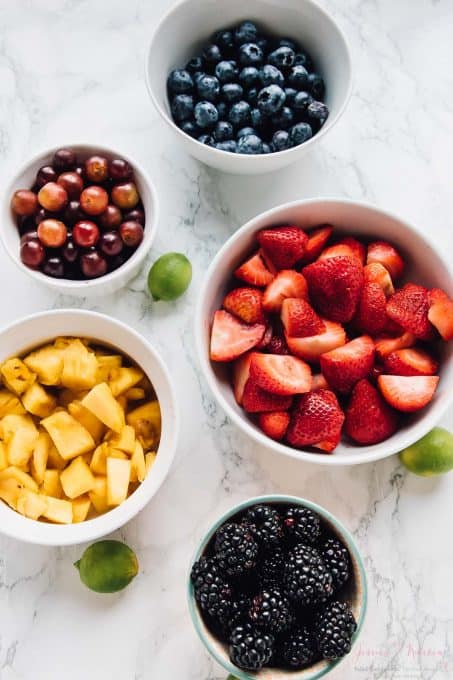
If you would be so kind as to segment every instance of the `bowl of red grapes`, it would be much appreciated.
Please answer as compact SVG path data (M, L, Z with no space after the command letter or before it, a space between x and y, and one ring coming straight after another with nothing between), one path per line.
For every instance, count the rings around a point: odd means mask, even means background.
M107 293L118 289L137 273L151 245L155 232L157 202L154 188L142 170L126 156L104 148L72 145L51 150L28 163L12 182L5 198L6 219L2 231L2 240L9 254L24 271L50 286L68 294Z

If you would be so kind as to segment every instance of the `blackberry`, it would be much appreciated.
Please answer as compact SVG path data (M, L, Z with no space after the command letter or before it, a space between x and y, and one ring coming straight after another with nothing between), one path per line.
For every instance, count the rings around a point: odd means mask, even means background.
M293 616L290 603L287 597L282 594L280 590L274 589L275 590L264 591L260 593L253 598L249 614L251 621L264 631L275 634L279 634L289 629L293 621Z
M332 574L333 585L335 590L339 590L347 581L350 575L350 558L348 549L335 538L330 538L323 544L321 553L322 558L326 566Z
M288 554L284 574L284 587L291 600L302 606L308 606L323 602L333 594L332 576L322 560L319 552L311 546L303 544L297 544Z
M246 593L239 593L233 598L229 618L227 623L227 627L230 632L239 625L247 621L249 616L249 612L251 605L251 597Z
M258 578L260 584L263 589L269 588L280 587L282 583L285 560L285 554L281 548L276 548L273 552L269 553L260 563Z
M230 659L237 667L247 670L254 671L258 671L269 662L273 654L275 641L272 635L263 633L248 623L237 627L231 632L229 651Z
M265 505L257 505L248 509L244 519L244 522L249 528L256 540L262 547L266 549L277 546L283 538L283 529L279 513L273 507Z
M216 554L218 564L221 570L231 576L238 576L249 570L255 566L258 553L258 546L251 532L246 526L233 523L223 525L217 532L214 549Z
M192 566L191 578L194 588L195 597L201 608L208 616L214 619L223 625L226 624L231 613L233 596L231 586L222 576L215 560L211 558L206 558L202 557Z
M317 656L317 650L315 641L312 632L305 626L292 631L282 640L279 651L279 656L284 664L291 669L301 669L313 663Z
M335 659L340 658L348 654L351 649L352 634L356 631L357 625L352 612L347 604L338 601L334 601L327 604L318 614L315 624L314 633L318 649L324 659Z
M318 541L321 535L321 523L319 515L308 508L304 507L289 507L285 513L283 520L284 529L288 537L298 542L313 544Z

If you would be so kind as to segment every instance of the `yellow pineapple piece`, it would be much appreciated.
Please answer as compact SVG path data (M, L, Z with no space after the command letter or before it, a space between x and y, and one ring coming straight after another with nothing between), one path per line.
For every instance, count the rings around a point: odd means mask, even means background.
M72 523L73 517L73 509L72 502L70 501L48 496L45 496L46 508L42 516L55 523L66 524Z
M154 450L150 452L146 453L145 458L146 476L148 475L149 471L154 463L156 459L157 454Z
M146 451L146 449L156 448L160 438L161 428L161 416L159 404L157 400L153 400L142 405L128 413L126 417L127 424L134 426L137 438L141 443Z
M65 411L59 411L41 421L42 426L47 430L53 441L59 453L65 460L69 460L85 453L91 450L95 447L95 443L90 433L78 421Z
M16 357L17 358L12 358L3 363L0 370L4 385L15 394L19 396L25 392L33 383L36 379L36 375L30 371L23 361Z
M88 513L90 509L91 503L90 499L88 495L82 495L72 501L73 519L72 521L75 523L83 522L87 517Z
M93 475L89 467L82 457L79 456L72 461L60 474L60 480L64 493L68 498L73 499L86 493L94 488L95 480Z
M50 450L53 446L52 442L49 436L46 432L40 432L34 447L31 462L31 475L38 485L42 484L47 466L48 459Z
M126 399L125 395L119 395L116 400L123 412L125 413L127 409L127 397Z
M135 449L135 431L133 427L129 425L123 427L120 433L110 433L107 439L111 447L118 449L132 455Z
M120 433L125 424L124 417L124 411L115 399L109 387L106 383L100 383L91 389L91 390L82 401L82 405L84 406L101 420L107 427L115 432Z
M97 360L95 354L89 351L85 345L77 338L69 344L63 352L63 370L61 376L61 384L66 387L72 390L79 390L90 389L96 384L97 364Z
M45 495L50 496L57 498L61 498L63 494L63 491L60 480L60 474L58 470L49 470L49 469L45 471L43 481L41 485L41 490Z
M104 442L96 448L91 459L90 468L95 475L106 475L106 461L107 457L111 457L127 459L127 456L124 452L117 449L112 449L108 443Z
M85 338L78 338L66 336L62 337L57 337L54 342L54 347L58 349L65 349L76 341L80 342L86 346L89 346L89 341Z
M49 469L61 471L65 467L66 463L65 459L61 456L55 446L51 439L51 446L49 450L48 456L47 467Z
M37 520L47 511L47 498L28 489L22 489L18 496L16 503L16 508L19 513L31 519Z
M26 488L33 491L38 492L38 486L33 478L29 474L25 472L17 466L11 465L5 469L0 472L0 484L6 480L13 479L22 488Z
M56 407L57 403L56 398L47 392L38 382L33 383L22 396L22 403L26 410L33 415L43 418L50 415Z
M118 396L136 385L143 378L144 374L141 370L135 367L123 367L114 369L110 372L109 385L113 395Z
M1 499L14 509L16 509L17 505L17 500L21 491L24 489L14 478L8 478L0 481L0 499Z
M127 400L134 401L138 401L144 399L146 395L144 389L139 387L134 387L126 391L124 395Z
M10 465L22 466L27 464L33 452L34 447L39 435L39 434L31 417L27 415L17 415L11 414L4 417L1 421L1 427L8 460Z
M4 445L3 441L0 440L0 471L6 469L8 466L8 460L5 446Z
M95 476L95 485L92 491L88 493L91 502L95 509L98 513L102 513L106 512L109 508L107 501L107 482L105 476Z
M17 415L21 415L27 413L23 406L18 397L8 390L4 389L5 390L0 390L0 418L2 418L6 415L12 414Z
M80 401L76 400L69 404L67 408L71 416L77 420L91 435L96 443L99 443L105 431L105 427L101 420L100 420L90 411L85 407L84 407Z
M98 368L96 378L96 383L108 382L111 370L122 367L122 357L118 355L103 355L96 352L96 356L98 364Z
M107 470L107 503L112 506L121 504L127 497L131 471L131 464L130 460L124 460L116 458L108 457L106 462Z
M40 383L44 385L51 386L59 385L63 367L63 353L51 345L46 345L28 354L24 359L24 362L28 368L36 374Z
M134 452L131 458L131 482L137 481L141 482L145 479L146 475L146 464L142 445L136 440Z

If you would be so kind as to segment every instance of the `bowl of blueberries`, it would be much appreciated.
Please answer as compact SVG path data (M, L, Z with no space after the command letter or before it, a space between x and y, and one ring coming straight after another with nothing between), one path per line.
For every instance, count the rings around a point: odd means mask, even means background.
M296 161L327 133L339 119L345 108L351 92L351 61L348 47L342 32L332 17L311 0L249 0L245 15L242 0L182 0L163 17L152 37L145 64L147 86L152 100L159 113L173 131L188 153L206 164L222 171L239 174L257 174L275 170Z

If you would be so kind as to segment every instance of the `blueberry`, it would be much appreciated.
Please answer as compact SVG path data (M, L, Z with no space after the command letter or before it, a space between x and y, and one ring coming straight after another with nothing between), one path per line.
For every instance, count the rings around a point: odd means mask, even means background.
M325 86L322 77L318 74L314 73L310 73L308 77L309 86L309 90L314 97L319 100L323 98L325 90Z
M262 154L268 154L272 152L271 148L268 143L263 142L262 145Z
M289 133L285 130L279 130L274 133L271 143L271 147L275 152L281 151L287 149L291 146Z
M221 83L225 83L235 81L238 75L238 70L235 61L228 60L228 61L225 60L218 63L215 68L215 74L217 78Z
M285 130L292 126L294 122L294 114L291 108L283 106L280 110L271 117L271 121L277 130Z
M311 118L316 120L323 124L329 115L329 110L327 106L323 103L318 101L312 101L307 108L307 115Z
M228 29L223 29L214 34L213 38L213 42L218 45L221 51L226 54L230 54L234 49L235 44L232 31Z
M252 108L250 114L251 122L254 128L258 129L264 126L265 121L264 120L263 115L259 109L257 108Z
M290 141L292 146L296 146L301 144L306 141L312 137L312 127L307 123L301 122L296 124L290 129L289 133Z
M282 88L277 85L273 84L264 88L259 92L257 105L260 111L265 115L271 115L277 112L282 107L285 102L285 94Z
M196 137L198 136L200 131L194 122L189 120L185 120L187 121L184 121L179 125L180 129L184 131L184 132L192 137Z
M256 43L261 49L265 55L269 53L270 47L270 42L268 38L264 36L261 36L256 42Z
M194 101L192 95L182 94L178 94L172 99L171 104L171 110L174 120L180 122L192 118L193 113L194 109Z
M214 44L207 44L203 50L202 55L206 63L212 67L215 67L216 64L222 60L222 55L218 45Z
M290 106L292 106L296 95L297 95L297 90L291 87L286 87L284 91L285 91L286 99L286 103Z
M200 71L203 71L205 65L204 62L203 58L200 56L194 56L186 65L186 70L193 74Z
M226 140L228 141L219 142L215 144L215 148L219 150L235 153L237 152L237 145L235 141L233 140Z
M254 87L258 83L260 79L259 72L257 68L253 66L246 66L240 71L239 76L239 81L243 87L248 88Z
M215 127L214 132L214 137L217 142L221 142L229 140L233 138L233 126L229 122L221 120L223 121L218 121Z
M247 154L260 154L262 151L262 141L257 135L251 134L240 137L238 142L237 149L238 153Z
M206 75L207 74L203 71L197 71L192 74L192 76L196 86L198 82L198 81Z
M250 121L250 106L247 102L243 101L239 101L231 106L229 114L229 120L233 125L238 126L243 126L247 125Z
M220 84L218 80L215 76L205 74L197 80L197 90L200 98L203 99L214 102L218 98L220 91Z
M218 120L218 110L211 102L207 101L202 101L195 104L194 115L196 122L200 128L206 128L214 126Z
M226 102L221 101L216 104L220 120L224 120L227 118L228 110L228 106Z
M294 51L295 52L297 52L300 48L299 44L295 41L292 39L286 37L282 37L278 42L278 47L288 47Z
M301 91L296 93L292 103L293 108L298 111L305 111L309 105L313 100L311 95L304 91Z
M258 94L259 90L257 88L253 88L248 91L248 92L246 96L247 101L252 105L255 106L257 102Z
M222 86L221 90L222 96L226 102L235 102L240 100L243 96L243 88L237 83L227 83Z
M251 42L255 42L258 34L258 30L256 26L253 22L249 21L245 21L236 28L234 35L234 39L237 44L240 45Z
M245 43L240 46L239 51L239 62L244 66L251 66L258 65L262 63L264 57L263 53L261 49L257 44L253 43Z
M198 137L198 141L202 143L207 145L212 146L214 145L214 140L212 136L208 134L203 134Z
M306 52L302 51L299 52L295 54L294 66L299 65L303 66L309 71L311 71L313 67L313 63L311 57Z
M268 58L268 62L273 65L280 69L288 69L292 67L294 63L295 55L294 50L289 47L285 46L281 46L269 54Z
M194 88L194 83L191 74L187 70L181 69L176 69L171 72L168 77L167 81L167 85L170 92L176 94L189 94L193 92Z
M272 65L266 64L260 69L259 74L260 79L263 87L273 84L283 87L284 83L284 77L282 73L279 69Z
M236 137L238 140L241 137L248 135L256 135L256 132L253 127L247 126L242 128L237 132Z
M306 89L308 82L308 72L305 67L301 65L297 65L292 67L288 75L287 81L290 86L298 90Z

